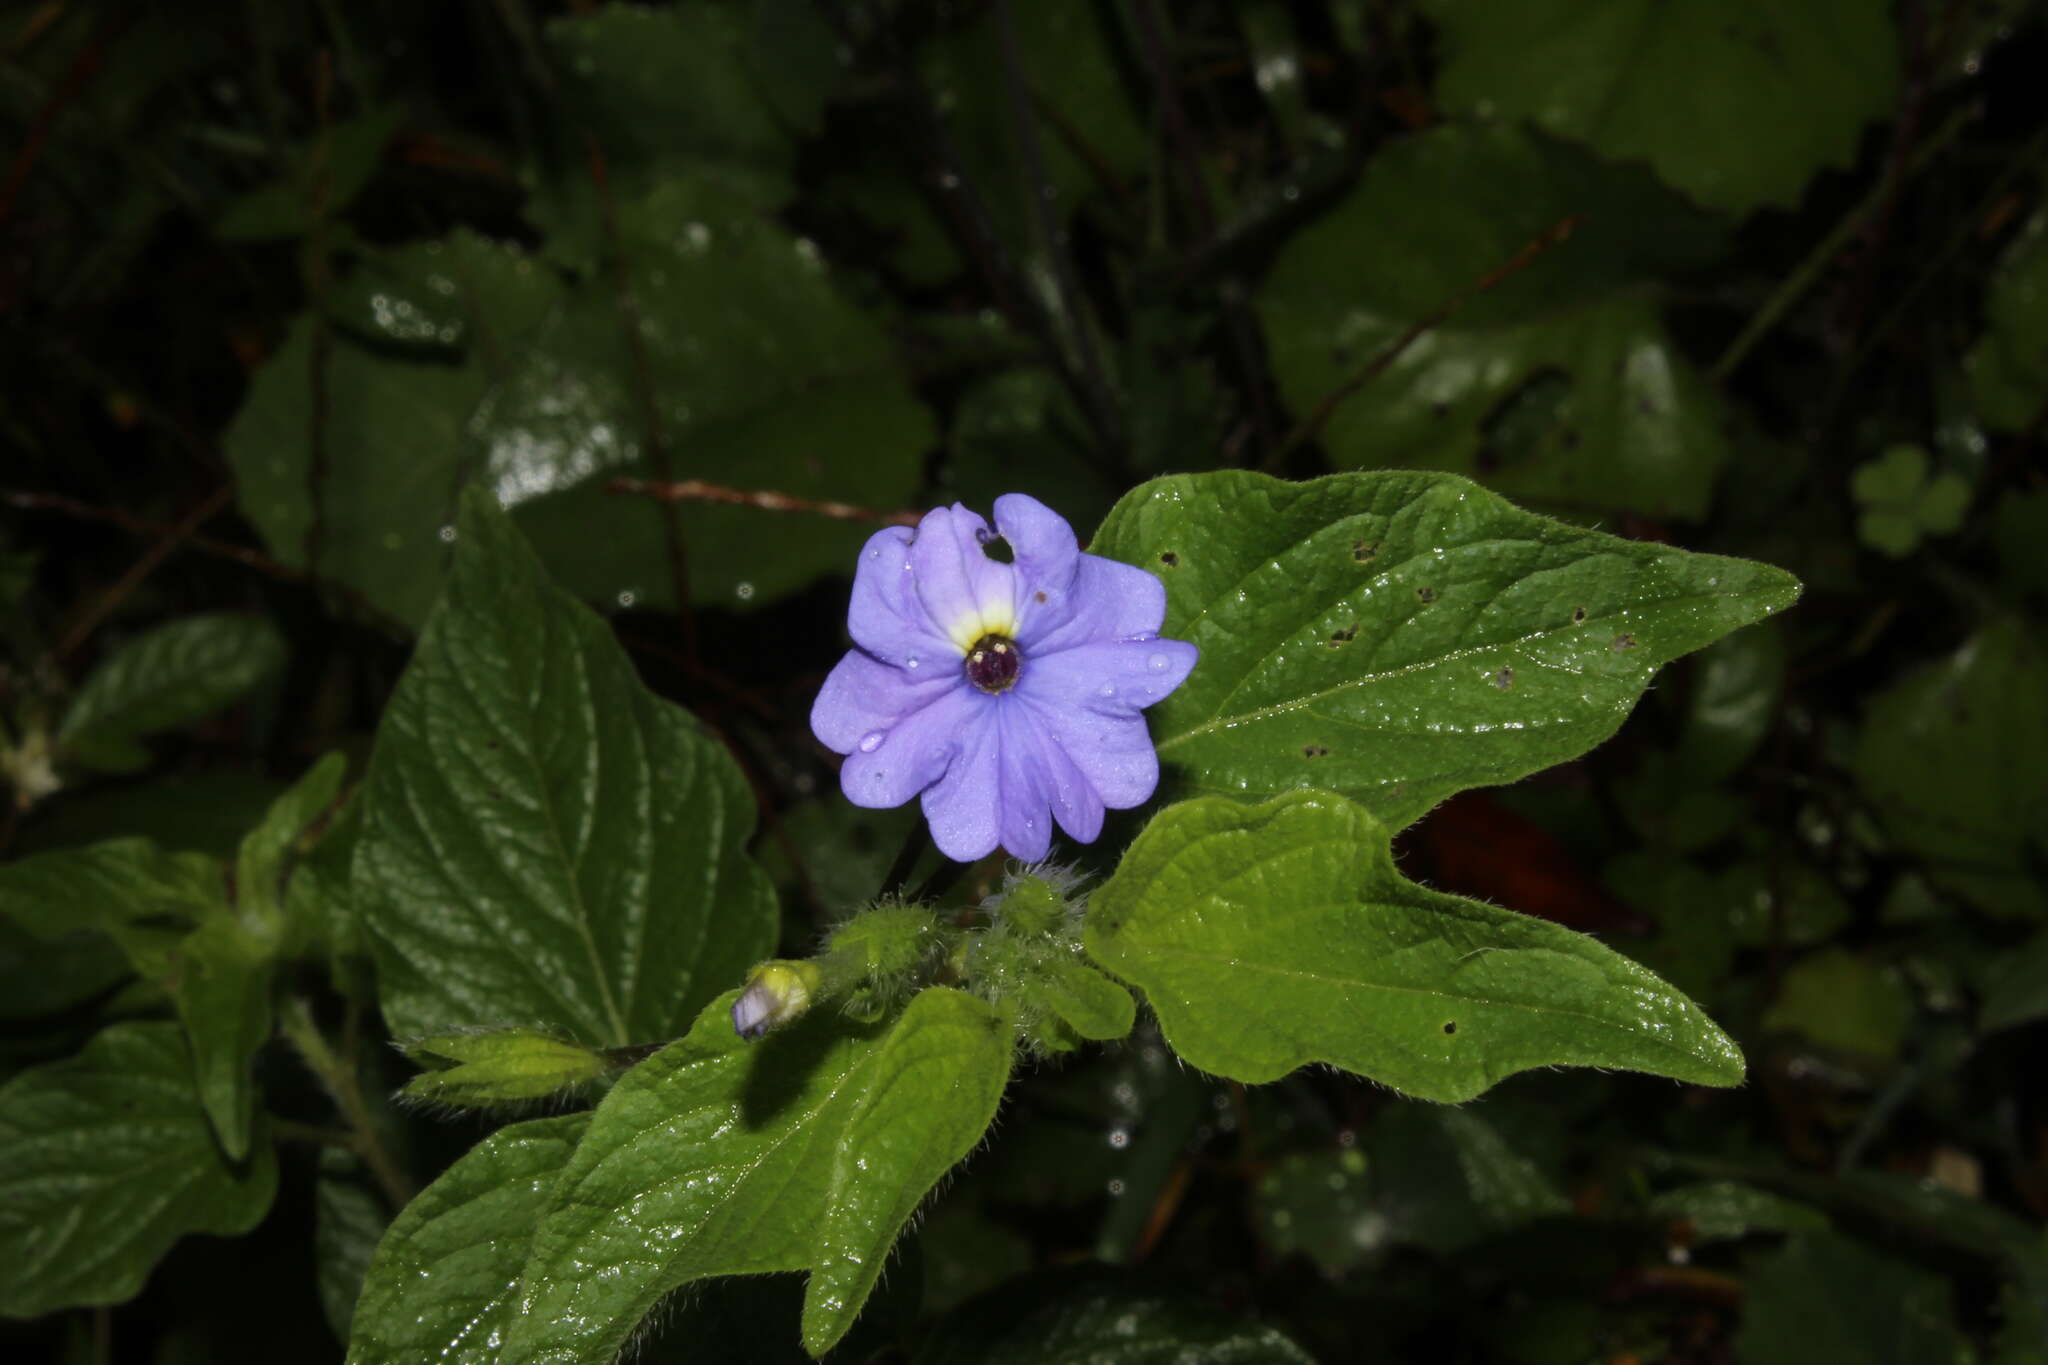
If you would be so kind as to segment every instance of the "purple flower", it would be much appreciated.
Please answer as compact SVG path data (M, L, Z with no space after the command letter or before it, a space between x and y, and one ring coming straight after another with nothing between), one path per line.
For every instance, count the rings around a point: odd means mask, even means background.
M1194 645L1157 636L1166 608L1160 581L1141 569L1080 551L1068 523L1028 495L1008 494L995 501L996 532L962 505L932 510L912 529L891 527L869 538L858 564L848 623L855 645L828 677L811 713L812 728L821 741L847 758L840 772L843 792L856 806L892 808L920 795L938 849L955 861L974 861L999 846L1029 862L1049 852L1052 820L1081 843L1098 837L1105 808L1125 809L1145 802L1158 784L1158 761L1141 711L1182 683L1197 660ZM1011 547L1012 563L999 562L985 551L998 534Z

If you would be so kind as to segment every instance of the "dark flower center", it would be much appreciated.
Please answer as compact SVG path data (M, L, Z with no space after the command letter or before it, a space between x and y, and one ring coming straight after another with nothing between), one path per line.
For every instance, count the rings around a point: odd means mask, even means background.
M1014 641L1000 634L987 634L976 641L967 653L964 669L967 679L978 689L991 694L1003 693L1014 685L1021 667L1022 657Z

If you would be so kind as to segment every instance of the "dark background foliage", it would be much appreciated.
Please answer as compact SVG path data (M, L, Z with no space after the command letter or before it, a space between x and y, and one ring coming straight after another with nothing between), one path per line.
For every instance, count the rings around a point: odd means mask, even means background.
M1799 609L1670 668L1614 743L1515 787L1457 796L1403 836L1410 876L1591 931L1690 991L1746 1048L1750 1083L1725 1093L1597 1072L1526 1074L1455 1110L1316 1070L1250 1090L1183 1070L1152 1036L1021 1075L992 1139L942 1195L837 1359L978 1359L974 1322L1072 1324L1117 1301L1162 1342L1258 1317L1324 1360L1818 1362L2048 1359L2048 1118L2030 1065L2048 1010L2048 478L2048 129L2039 110L2048 16L2026 0L1838 0L1809 4L1204 0L697 0L665 8L501 0L283 5L48 0L0 7L0 365L0 704L13 798L0 822L11 857L125 834L222 854L320 753L362 757L439 583L459 488L492 486L562 583L604 609L645 680L713 726L754 786L791 952L882 882L909 818L848 809L805 717L841 642L846 566L873 523L824 515L830 501L886 513L1025 490L1087 527L1146 476L1240 466L1299 476L1397 465L1465 472L1533 509L1629 536L1778 563L1809 585ZM184 1239L132 1303L0 1327L0 1349L75 1361L336 1360L352 1284L390 1212L374 1188L319 1182L321 1147L288 1143L275 1208L248 1237ZM76 1052L108 1010L160 1010L146 994L43 1009L48 963L0 940L0 1078ZM793 1285L776 1279L686 1309L647 1357L766 1359L795 1348ZM128 663L165 710L147 723L77 717L126 645L193 618L183 662ZM258 1058L272 1110L316 1136L329 1102L282 1044ZM485 1129L381 1110L420 1181ZM351 1012L373 1106L409 1069ZM716 485L658 502L640 480Z

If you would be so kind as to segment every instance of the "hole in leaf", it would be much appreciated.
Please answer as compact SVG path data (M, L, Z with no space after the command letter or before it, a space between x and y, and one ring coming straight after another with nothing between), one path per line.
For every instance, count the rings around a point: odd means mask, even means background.
M1587 618L1587 611L1585 607L1581 605L1574 608L1572 615L1572 622L1575 624L1581 624L1585 622Z
M1434 587L1426 585L1416 589L1417 600L1426 605L1432 603L1437 599L1437 592Z
M1442 1032L1447 1035L1454 1035L1457 1031L1457 1025L1455 1021L1446 1021L1442 1026Z
M1617 652L1623 652L1634 649L1638 644L1633 634L1623 633L1614 637L1610 648Z
M1176 568L1179 563L1179 556L1174 552L1169 550L1162 552L1159 556L1160 562L1168 568Z
M1378 549L1377 544L1363 540L1357 540L1353 542L1351 551L1354 562L1361 563L1369 562L1376 556Z
M1316 744L1303 745L1302 751L1303 757L1311 759L1325 756L1330 752L1327 746Z
M1328 647L1337 648L1353 640L1358 632L1358 626L1355 624L1333 632L1328 642Z

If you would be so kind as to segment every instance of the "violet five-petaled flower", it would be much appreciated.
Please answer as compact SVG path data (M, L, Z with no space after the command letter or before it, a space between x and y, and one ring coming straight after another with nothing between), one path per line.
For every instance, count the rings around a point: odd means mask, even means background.
M825 745L847 757L840 774L843 793L858 806L889 809L920 795L935 845L950 859L972 862L1000 846L1019 859L1039 860L1049 853L1053 821L1081 843L1099 836L1105 809L1133 808L1151 797L1159 779L1158 761L1142 711L1181 685L1197 660L1194 645L1158 637L1167 601L1162 583L1144 570L1081 551L1067 521L1028 495L1008 494L995 500L995 529L961 505L933 509L914 528L888 527L868 539L858 563L847 625L855 644L828 677L812 709L812 730ZM1010 546L1011 562L1000 562L987 552L998 536Z

